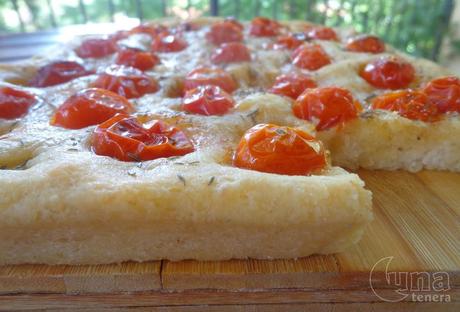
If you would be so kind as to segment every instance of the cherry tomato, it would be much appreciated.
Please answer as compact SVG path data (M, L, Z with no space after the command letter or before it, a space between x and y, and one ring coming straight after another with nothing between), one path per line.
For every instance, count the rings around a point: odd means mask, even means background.
M108 39L88 39L83 41L79 47L75 49L77 55L82 58L102 58L110 55L115 53L117 49L117 46L114 40Z
M8 87L0 87L0 119L14 119L19 118L26 115L30 107L38 101L33 95L23 91L18 90Z
M328 27L319 26L315 26L308 29L306 33L307 38L311 39L328 40L338 41L338 37L336 33L332 28Z
M91 85L94 87L109 90L129 99L130 98L137 98L149 93L155 93L159 88L158 84L155 79L145 74L136 68L117 65L113 65L106 69L104 73L100 74L96 81Z
M87 71L83 66L78 63L69 61L60 61L51 63L40 68L34 78L30 81L29 85L35 87L45 87L52 86L64 83L72 80L76 78L88 75L93 73L91 71Z
M323 87L325 88L307 89L298 97L293 106L294 115L299 118L311 121L316 123L316 129L320 131L328 129L338 125L342 125L348 121L357 117L361 108L360 104L356 101L348 90L337 87Z
M167 53L174 52L178 52L183 50L187 48L188 44L187 43L183 38L177 35L161 34L160 34L153 39L152 46L152 50L156 52L163 52Z
M318 172L325 167L327 163L324 148L322 143L300 129L270 124L259 124L248 130L240 141L233 158L233 165L237 167L264 172L288 175L307 175Z
M129 33L134 34L140 34L140 33L149 35L150 37L155 38L159 35L161 34L165 34L169 33L169 31L167 27L160 25L159 25L140 24L129 31Z
M222 22L218 22L212 25L209 32L205 35L207 40L211 43L215 45L219 45L223 43L234 42L239 42L243 40L243 35L242 31L239 26L232 22L228 21L224 21Z
M345 49L349 51L356 52L372 53L374 54L383 53L385 50L385 43L381 39L376 36L368 35L362 35L349 39Z
M160 158L184 155L194 151L193 144L181 130L160 120L153 120L143 124L137 117L119 114L99 125L94 131L91 144L93 152L98 155L111 157L123 161L145 161Z
M279 34L281 27L281 26L277 21L269 19L270 18L260 17L255 17L251 22L250 29L250 33L252 36L265 37L275 36Z
M285 74L278 76L274 84L269 91L270 92L276 94L286 96L295 99L307 88L314 88L317 86L314 80L310 76L300 73L294 73Z
M292 63L296 66L303 69L307 69L313 71L318 69L331 63L331 61L327 53L323 49L320 45L314 44L305 44L298 47L293 53L292 57L293 59Z
M230 74L219 68L202 67L194 70L187 75L185 79L184 86L184 90L189 90L197 88L199 86L209 85L213 85L218 86L227 92L230 93L237 89L237 84Z
M303 35L299 34L292 34L290 35L286 35L278 37L276 42L273 45L273 49L277 50L286 49L292 50L293 49L297 48L304 43L305 38Z
M363 67L359 74L365 80L374 87L382 89L396 89L407 88L414 79L415 75L415 70L412 65L400 59L393 57L387 57L374 60Z
M428 122L439 121L441 113L436 105L429 101L428 97L423 92L412 90L403 90L401 91L397 91L385 94L375 97L372 101L372 109L380 109L394 111L402 116L412 120L418 120Z
M218 86L207 85L205 86L200 86L194 89L187 91L183 99L182 104L183 110L188 112L193 113L204 115L222 115L228 112L234 105L234 101L232 97Z
M229 43L225 43L220 46L214 50L211 56L211 60L213 64L243 62L250 61L251 57L249 49L242 43L236 42L231 42Z
M244 30L244 28L243 24L239 22L236 18L229 16L231 17L227 17L223 20L226 22L227 22L231 23L237 27L242 31Z
M134 111L133 106L127 100L127 99L117 94L107 90L93 88L85 89L68 98L56 111L49 124L69 129L79 129L104 122L118 113L130 113Z
M422 90L428 97L429 100L437 105L439 111L443 113L448 112L460 112L460 79L456 77L450 76L452 77L444 77L435 79L428 83Z
M160 62L160 60L154 53L141 51L141 50L129 48L126 48L119 51L117 55L115 63L119 65L124 65L133 67L144 71L152 68Z

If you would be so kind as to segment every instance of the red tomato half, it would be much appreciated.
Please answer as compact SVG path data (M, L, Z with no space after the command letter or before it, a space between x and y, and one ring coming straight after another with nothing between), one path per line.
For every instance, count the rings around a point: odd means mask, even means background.
M145 74L136 68L116 65L113 65L106 69L104 73L100 74L97 80L91 85L94 87L109 90L127 98L137 98L149 93L154 93L158 91L159 87L155 79Z
M38 101L32 94L22 91L18 90L8 87L0 87L0 119L14 119L19 118L27 114L30 107Z
M185 79L184 86L184 91L189 90L197 88L198 86L213 85L218 86L227 92L231 93L237 89L237 84L230 74L219 68L202 67L194 70L187 75Z
M211 60L213 64L243 62L250 61L251 57L249 49L242 43L236 42L232 42L230 43L225 43L220 46L214 50L211 56Z
M119 65L123 65L133 67L144 71L152 68L160 62L160 59L153 53L130 48L126 48L119 51L116 58L115 63Z
M277 21L269 19L270 18L260 17L255 17L251 22L250 29L250 33L252 36L265 37L269 37L278 35L280 31L281 27L281 26Z
M328 27L319 26L315 26L309 28L306 33L307 38L311 39L328 40L338 41L338 37L336 33L332 28Z
M345 48L349 51L356 52L372 53L374 54L383 53L385 50L385 43L381 39L376 36L366 35L362 35L349 39L347 44Z
M117 49L117 46L114 40L110 39L102 39L88 39L82 42L80 46L74 50L77 55L82 58L102 58L110 55L115 53Z
M104 122L118 113L130 113L134 111L133 106L128 102L126 98L107 90L93 88L80 91L66 100L57 110L51 119L50 124L52 125L70 129L79 129Z
M188 112L193 113L204 115L222 115L228 112L234 105L234 101L232 97L226 92L217 86L208 85L206 86L200 86L194 89L187 91L183 99L182 104L183 110Z
M78 63L69 61L60 61L51 63L40 68L34 78L30 81L29 85L35 87L41 88L61 84L70 81L76 78L88 75L93 73L91 71L87 71L83 66Z
M460 79L456 77L450 76L452 77L444 77L435 79L428 83L422 90L428 97L429 100L435 104L436 104L440 112L460 112Z
M286 49L290 50L295 49L302 45L305 41L305 37L301 34L289 34L291 35L286 35L278 37L276 41L273 45L274 50Z
M160 34L153 39L152 46L152 50L155 52L166 52L164 53L178 52L183 50L187 48L188 44L182 37L178 35Z
M282 95L295 99L307 88L314 88L317 86L314 80L310 76L300 73L294 73L285 74L278 76L274 84L269 91L270 92L275 94Z
M415 70L412 65L400 59L393 57L385 57L383 58L379 58L365 65L359 73L361 77L374 87L382 89L398 89L407 88L414 79L415 75Z
M146 161L164 157L181 156L194 151L193 144L181 130L160 120L153 120L143 124L138 118L122 114L119 114L99 125L94 131L91 144L95 154L103 156L107 156L124 161Z
M268 124L259 124L248 130L240 141L233 158L233 165L237 167L247 169L271 173L289 175L307 175L318 172L324 168L327 164L325 153L322 143L311 136L307 133L299 129Z
M419 91L409 90L405 90L401 91L398 91L385 94L373 98L372 103L372 109L380 109L394 111L402 116L412 120L418 120L428 122L439 121L441 113L436 105L429 101L428 97L423 93Z
M218 22L212 25L209 32L205 35L207 40L211 43L215 45L219 45L223 43L234 42L239 42L243 40L243 34L241 28L233 22L229 21L224 21L222 22Z
M300 46L293 52L292 56L293 60L292 63L297 67L313 71L318 69L331 63L331 61L328 55L320 45L316 44L305 44Z
M341 125L357 117L361 108L360 104L356 101L348 90L337 87L323 87L325 88L307 89L296 99L293 108L294 115L299 118L311 121L316 123L316 129L320 131L328 129L338 125Z
M169 33L169 31L167 27L160 25L156 25L142 24L135 27L129 31L132 34L140 34L140 33L149 35L150 37L154 38L161 34L165 34Z

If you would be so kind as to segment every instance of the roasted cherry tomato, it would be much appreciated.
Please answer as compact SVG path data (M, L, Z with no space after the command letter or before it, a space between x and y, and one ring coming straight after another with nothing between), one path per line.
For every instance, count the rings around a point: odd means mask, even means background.
M311 27L306 31L306 35L308 39L331 40L336 41L338 41L338 37L336 33L333 29L329 27L319 26L313 26L315 27Z
M398 89L407 88L414 79L415 75L415 71L412 65L400 59L393 57L387 57L383 58L380 58L373 61L364 66L360 72L361 77L374 87L384 89Z
M260 17L256 17L251 21L250 30L250 34L254 36L262 37L266 37L275 36L279 34L281 27L281 26L277 21L269 19L270 18Z
M160 34L153 39L152 46L152 50L156 52L178 52L184 50L188 45L187 43L181 36L177 35L164 34Z
M106 69L104 73L100 74L97 80L91 85L94 87L109 90L127 98L137 98L149 93L155 93L159 88L158 84L155 79L145 74L141 71L135 68L117 65L113 65Z
M235 81L230 74L221 69L217 68L202 67L194 70L187 75L185 79L184 85L184 89L187 90L195 89L199 86L209 85L213 85L218 86L227 92L230 93L237 89L237 85Z
M77 55L82 58L102 58L110 55L115 53L117 49L117 46L114 40L110 39L88 39L83 41L79 47L75 49Z
M243 40L243 35L242 31L239 26L232 22L228 21L221 21L223 22L218 22L214 24L210 27L210 31L205 35L207 40L211 43L215 45L219 45L223 43L234 42L239 42Z
M317 140L305 132L299 129L269 124L259 124L248 130L240 141L233 158L233 165L237 167L264 172L288 175L306 175L318 172L325 167L327 163L324 148L321 142Z
M160 25L156 25L142 24L135 27L129 31L132 34L136 34L141 33L146 34L153 38L161 34L165 34L169 33L169 31L167 27Z
M223 20L226 22L227 22L231 23L237 27L242 31L244 30L244 28L243 24L239 22L236 18L229 16L231 17L227 17Z
M397 91L381 95L372 99L372 109L380 109L394 111L400 115L409 119L430 122L436 121L440 119L441 112L440 112L435 104L429 101L427 95L422 92L413 90L404 90L400 91Z
M435 79L428 83L422 90L428 97L430 101L436 104L440 112L460 112L460 79L456 77L450 76L452 77L444 77Z
M119 51L117 55L115 63L119 65L124 65L136 68L144 71L152 68L160 62L160 59L153 53L131 48L126 48Z
M211 56L211 60L213 64L228 63L243 62L250 61L251 57L249 49L242 43L236 42L232 42L228 43L225 43L220 46L214 50Z
M273 45L273 49L278 50L282 49L286 49L291 50L297 48L305 42L305 37L301 34L289 34L291 35L286 35L278 37L276 41Z
M154 120L143 123L137 117L119 114L99 125L93 132L91 145L95 154L114 158L124 161L146 161L164 157L181 156L194 151L193 145L183 131L160 120Z
M69 129L79 129L104 122L118 113L130 113L134 111L133 106L129 103L127 99L117 94L107 90L92 88L83 90L68 98L57 110L51 119L51 125L57 126Z
M269 92L280 95L283 95L295 99L307 88L314 88L317 86L314 80L310 76L300 73L294 73L285 74L278 76L274 84L270 89Z
M292 63L297 67L313 71L318 69L331 63L331 61L328 55L320 45L316 44L305 44L300 46L294 51L292 56L293 60Z
M183 99L182 104L183 110L188 112L193 113L204 115L222 115L228 112L234 105L234 101L232 97L218 86L207 85L205 86L200 86L194 89L187 91Z
M360 52L377 54L385 51L385 43L381 39L376 36L368 35L362 35L349 39L345 48L346 50L354 52Z
M293 106L294 115L299 118L311 121L316 123L316 129L320 131L325 130L344 123L357 117L361 108L360 104L356 101L348 90L337 87L323 87L325 88L307 89L298 97Z
M19 118L26 115L30 107L38 101L33 95L23 91L18 90L8 87L0 87L0 119L14 119Z
M70 61L60 61L51 63L40 68L34 78L30 81L29 85L35 87L46 87L61 84L67 82L76 78L88 75L92 73L91 71L87 71L83 66L78 63Z

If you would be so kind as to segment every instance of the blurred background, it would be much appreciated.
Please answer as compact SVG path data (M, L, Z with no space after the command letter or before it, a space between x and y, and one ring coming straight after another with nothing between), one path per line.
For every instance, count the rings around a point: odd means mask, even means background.
M249 20L255 16L261 15L283 20L294 19L303 19L332 26L345 26L352 27L358 31L375 34L407 53L432 59L452 67L455 71L460 72L460 9L455 0L0 0L0 61L12 61L30 56L44 50L54 43L82 33L106 33L115 31L114 22L122 28L133 27L141 21L168 16L186 18L211 15L232 16L242 20Z

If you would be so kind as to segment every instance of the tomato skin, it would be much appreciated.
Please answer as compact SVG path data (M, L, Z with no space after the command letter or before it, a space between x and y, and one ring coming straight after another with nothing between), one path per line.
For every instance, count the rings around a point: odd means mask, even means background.
M22 117L27 114L29 108L37 102L37 100L35 96L29 93L8 87L0 87L0 119L14 119Z
M306 33L307 38L311 39L326 40L338 41L339 40L337 34L333 29L329 27L319 26L315 26L309 28Z
M185 95L182 102L182 106L183 110L192 113L209 116L212 115L222 115L227 113L234 105L234 101L232 97L226 92L217 86L205 85L207 86L200 86L194 89L188 90Z
M98 124L107 120L119 113L131 113L135 110L129 101L125 98L117 94L107 90L93 88L89 88L78 92L70 97L57 109L50 122L51 125L69 129L79 129Z
M436 105L430 101L425 93L415 90L402 90L380 95L374 98L373 99L371 104L373 109L380 109L394 111L402 116L412 120L418 120L426 122L433 122L440 119L441 113Z
M305 44L300 46L293 52L292 57L293 61L292 62L295 66L302 69L306 69L312 71L318 70L318 69L331 63L331 61L328 55L320 45L316 44Z
M443 77L435 79L429 82L422 90L428 97L429 100L437 105L439 111L443 113L448 112L460 112L460 79L457 77L452 76L448 77Z
M385 44L379 37L370 35L360 35L349 39L345 48L347 51L356 52L370 53L375 54L383 53L385 50Z
M211 56L211 60L213 64L229 63L246 62L251 60L250 50L244 44L237 42L232 42L230 43L225 43L220 46L214 50Z
M39 88L57 85L70 81L76 78L92 74L93 72L86 70L83 66L76 62L66 61L60 61L51 63L40 68L35 76L29 83L30 86Z
M224 43L235 42L241 42L243 39L243 34L241 28L232 21L221 21L223 22L218 22L210 26L210 30L205 36L207 40L211 43L215 45L220 45Z
M113 54L117 51L117 46L114 40L108 39L103 39L97 38L99 39L88 39L83 41L80 46L75 49L77 55L82 58L102 58Z
M359 74L365 80L374 87L382 89L390 89L394 90L398 89L407 88L414 79L415 77L415 70L412 65L400 59L393 57L382 57L367 64L362 68Z
M317 87L316 83L310 76L300 73L294 73L285 74L278 76L273 86L268 91L275 94L286 96L295 99L307 88L313 88Z
M115 63L119 65L123 65L133 67L143 71L147 70L152 68L160 62L160 59L153 53L130 48L126 48L119 51L116 58Z
M169 31L167 27L160 25L159 25L140 24L129 31L130 34L146 34L153 38L154 38L161 34L165 34L169 33Z
M281 26L277 21L269 19L270 18L260 17L255 17L251 22L250 29L249 31L251 36L265 37L269 37L278 35L280 31L281 27Z
M145 161L160 158L184 155L194 151L193 145L184 132L177 128L169 125L161 120L155 120L148 122L148 125L144 124L136 117L123 114L118 114L96 127L92 136L91 144L93 152L98 155L111 157L123 161Z
M297 34L289 34L291 35L286 35L278 37L276 42L273 45L273 49L277 50L286 49L290 50L295 49L302 45L305 41L305 40L304 36Z
M289 175L307 175L318 172L327 166L325 151L322 143L303 131L299 129L269 124L259 124L248 130L241 139L233 157L233 165L240 168L278 174Z
M237 89L237 84L230 74L221 69L217 68L205 67L201 67L194 70L187 75L184 82L184 89L185 91L197 88L199 86L209 85L213 85L218 86L228 93L231 93Z
M311 121L317 121L316 128L319 131L326 130L336 126L342 125L350 120L357 118L358 114L361 109L360 104L356 101L348 90L337 87L322 87L324 88L307 89L298 97L293 106L293 112L296 117Z
M159 52L168 53L179 52L187 48L188 44L182 37L178 35L166 34L160 34L154 38L151 47L154 52Z
M136 68L117 65L113 65L106 69L104 73L100 74L96 81L91 85L94 87L109 90L129 99L132 98L137 98L149 93L155 93L160 89L155 79L145 74Z

